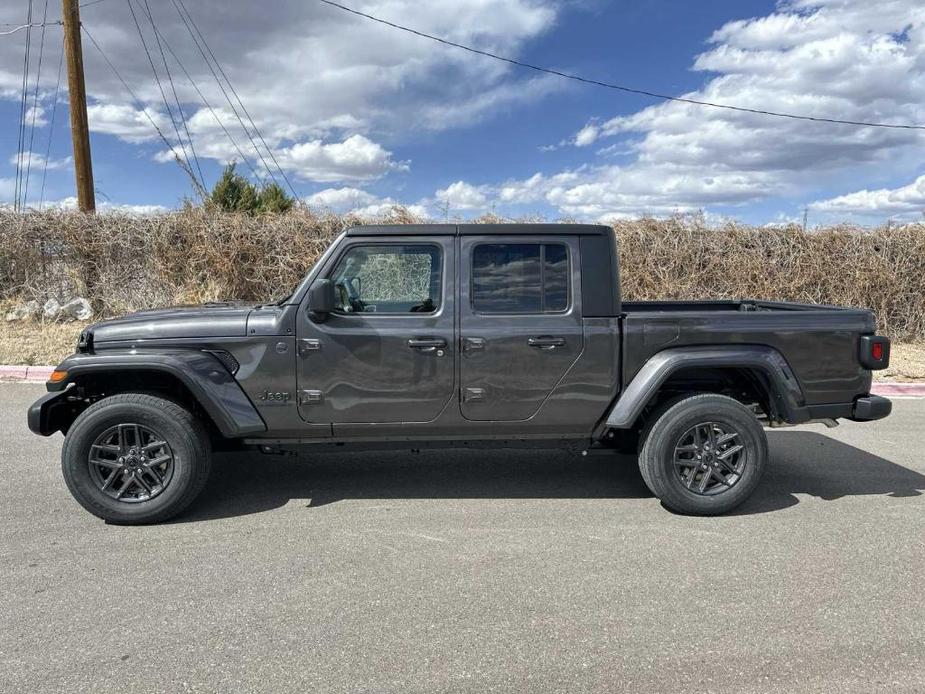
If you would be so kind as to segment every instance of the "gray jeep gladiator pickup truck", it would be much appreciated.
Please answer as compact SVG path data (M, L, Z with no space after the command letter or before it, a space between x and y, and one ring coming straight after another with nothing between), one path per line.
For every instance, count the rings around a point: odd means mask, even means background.
M622 450L636 453L645 483L667 508L686 514L721 514L741 504L756 487L769 458L763 427L847 418L859 422L887 417L891 401L869 394L873 370L888 366L890 342L875 333L875 317L867 310L761 301L620 302L616 240L610 227L587 225L469 225L357 226L339 236L291 295L275 303L256 306L225 303L142 312L96 324L81 332L75 353L59 365L46 386L49 392L28 410L28 424L37 434L65 433L61 466L70 492L89 512L114 523L148 523L167 519L187 507L206 484L213 448L249 447L268 453L340 448L505 447L566 447L580 454Z

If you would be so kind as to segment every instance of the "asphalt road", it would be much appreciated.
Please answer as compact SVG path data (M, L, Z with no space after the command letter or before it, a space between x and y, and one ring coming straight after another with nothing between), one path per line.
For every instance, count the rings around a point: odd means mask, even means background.
M756 495L734 516L708 519L673 516L648 494L631 460L523 452L319 455L300 459L237 454L219 457L204 497L175 523L151 527L112 527L87 514L69 497L58 468L61 435L45 440L27 432L23 413L42 388L13 383L0 386L0 690L39 692L315 691L322 692L512 691L635 692L922 692L925 683L925 400L898 401L892 417L879 423L770 432L772 463Z

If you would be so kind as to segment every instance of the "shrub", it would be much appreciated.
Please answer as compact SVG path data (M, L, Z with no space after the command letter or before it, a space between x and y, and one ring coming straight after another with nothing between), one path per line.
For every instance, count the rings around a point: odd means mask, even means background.
M0 299L9 301L86 296L100 317L157 306L231 298L264 302L288 293L335 236L345 227L362 222L357 217L317 213L297 207L284 214L242 213L188 208L167 214L140 217L117 214L86 215L73 212L0 213ZM659 299L752 298L859 306L875 310L881 330L897 339L925 338L925 226L918 224L889 228L867 229L841 225L804 232L797 226L766 228L729 223L713 228L698 216L614 221L621 252L621 286L626 300ZM402 208L394 208L382 221L409 223L419 221ZM476 221L499 221L493 216Z

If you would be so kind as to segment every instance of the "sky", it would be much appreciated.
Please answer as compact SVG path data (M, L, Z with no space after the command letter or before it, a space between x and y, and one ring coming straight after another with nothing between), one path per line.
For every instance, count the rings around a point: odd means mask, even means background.
M434 220L475 217L490 212L504 217L591 220L696 212L758 224L801 220L805 210L811 224L921 219L925 211L925 129L879 129L784 119L655 99L570 81L473 54L370 21L314 0L186 0L185 5L219 64L208 63L172 0L97 0L82 8L82 21L133 93L117 78L85 34L83 38L95 185L100 207L142 212L176 207L195 195L189 176L175 161L179 155L210 189L228 162L257 183L273 178L317 210L382 215L397 203ZM514 59L633 88L750 108L846 120L925 125L925 4L917 0L565 0L343 0L343 4L383 19ZM37 74L42 29L33 27L24 150L32 153L26 204L73 206L74 186L65 77L55 100L62 27L46 26L41 76ZM26 30L0 36L0 155L0 202L14 200ZM0 34L25 22L29 0L8 0L0 10ZM131 12L133 8L162 85L156 81ZM59 20L60 1L47 4L47 22ZM47 3L33 0L34 21L41 21ZM257 136L235 98L235 93L256 125Z

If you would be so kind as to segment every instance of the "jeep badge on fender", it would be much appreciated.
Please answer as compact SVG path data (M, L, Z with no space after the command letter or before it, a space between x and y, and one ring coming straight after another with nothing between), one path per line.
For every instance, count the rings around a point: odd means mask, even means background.
M291 398L290 392L272 392L268 390L264 390L264 392L260 395L258 399L269 404L285 404L289 402Z

